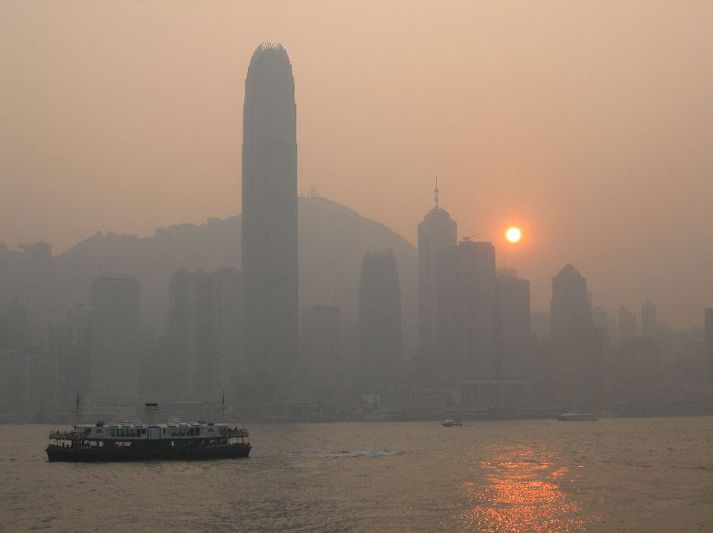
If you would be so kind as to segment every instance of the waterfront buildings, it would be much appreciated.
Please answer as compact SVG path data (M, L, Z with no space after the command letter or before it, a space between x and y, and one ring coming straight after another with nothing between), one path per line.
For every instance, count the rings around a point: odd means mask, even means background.
M638 326L636 316L624 306L620 306L618 313L618 340L620 344L638 335Z
M532 359L534 344L530 323L531 318L530 299L530 284L528 280L520 279L514 270L502 270L497 272L496 286L497 306L498 377L510 379L532 379Z
M496 347L496 317L497 307L495 260L495 249L491 242L476 242L465 239L456 246L443 251L438 257L438 305L437 334L442 380L451 381L458 379L481 380L495 378L498 370Z
M424 216L423 220L418 226L418 297L419 337L418 360L421 364L423 373L432 374L437 363L438 347L437 343L438 277L438 257L444 250L457 246L457 226L446 210L438 206L438 189L436 184L434 207Z
M558 386L559 400L563 407L592 407L600 404L603 391L603 368L600 337L593 320L591 303L587 289L587 280L570 264L566 264L552 280L551 319L551 342L553 369Z
M647 301L642 307L641 314L642 336L647 337L652 339L656 339L658 335L658 329L657 308L651 301Z
M341 328L340 311L338 307L322 305L314 305L304 309L302 314L301 337L301 352L307 378L307 384L315 390L333 392L338 389L340 373L343 364L341 350Z
M172 398L206 401L217 401L224 388L231 390L237 386L236 381L245 365L242 359L242 305L241 279L238 270L227 268L213 272L181 270L175 273L171 277L168 339L162 341L163 345L157 351L165 359L161 365L170 376L165 393Z
M358 297L359 335L362 370L362 387L365 394L381 395L394 392L398 386L402 352L401 291L394 255L389 251L384 252L370 252L363 258Z
M129 403L138 401L138 356L140 344L139 329L139 314L140 310L139 285L135 277L101 277L93 281L91 293L91 374L92 394L95 401L120 403L125 402Z
M292 69L287 53L280 44L262 44L253 54L246 78L243 114L242 203L242 270L245 280L246 347L252 379L266 385L281 386L294 380L298 351L298 238L296 110Z

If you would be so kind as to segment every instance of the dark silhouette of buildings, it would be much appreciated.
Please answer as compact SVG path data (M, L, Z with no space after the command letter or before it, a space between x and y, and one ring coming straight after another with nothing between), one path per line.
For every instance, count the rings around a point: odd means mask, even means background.
M169 350L158 350L168 359L161 363L169 377L165 393L171 398L207 401L217 401L227 386L229 394L237 385L245 366L242 360L242 309L241 278L238 270L226 268L215 272L181 270L171 276L168 341Z
M498 272L496 283L497 299L497 326L499 358L498 376L502 378L515 379L532 379L532 359L534 344L530 323L531 318L530 301L530 284L528 280L518 278L516 272L512 270L503 270Z
M292 70L288 56L282 45L262 44L253 54L246 78L243 123L242 196L242 271L245 278L246 343L252 377L258 382L277 385L294 380L298 348L298 233L296 111Z
M87 307L78 304L68 310L66 321L60 324L50 325L48 339L48 350L55 362L57 373L57 384L56 399L58 403L58 408L65 412L71 411L75 406L76 395L86 398L89 392L91 359L91 313Z
M13 300L4 317L0 322L0 346L11 349L28 347L30 341L30 324L26 307L20 303L20 299L16 297Z
M437 290L438 272L438 255L447 249L457 245L457 226L448 213L438 205L438 187L434 189L435 198L434 207L425 215L423 220L418 226L418 289L419 343L418 354L422 369L427 375L431 375L437 363L438 348L436 335L437 325L438 294Z
M622 343L638 335L638 326L636 316L624 306L620 306L618 313L618 339L620 343Z
M438 309L437 336L442 374L448 382L457 379L478 380L488 380L496 377L498 368L496 349L496 287L495 250L492 243L463 240L455 247L451 247L440 254L438 260Z
M642 336L647 337L652 339L656 339L658 335L658 328L659 330L657 315L657 308L651 301L647 301L642 307L641 314Z
M332 393L338 390L340 372L342 368L340 311L338 307L322 305L314 305L304 309L302 316L301 337L302 359L305 365L309 384L312 388Z
M91 296L91 381L93 399L99 403L110 402L136 402L138 398L138 357L140 345L139 328L140 298L138 281L132 277L101 277L93 282Z
M398 385L401 359L402 339L401 306L401 293L395 260L392 252L388 251L382 253L370 252L363 258L359 291L359 326L363 392L370 394L386 394L394 391Z
M711 396L711 400L713 400L713 308L709 308L704 310L705 352L707 367L707 374Z
M553 279L552 286L551 315L551 339L553 354L553 370L557 378L559 389L559 401L570 407L592 407L600 404L603 390L603 372L600 342L598 332L592 317L592 308L587 289L587 281L571 264L567 264Z

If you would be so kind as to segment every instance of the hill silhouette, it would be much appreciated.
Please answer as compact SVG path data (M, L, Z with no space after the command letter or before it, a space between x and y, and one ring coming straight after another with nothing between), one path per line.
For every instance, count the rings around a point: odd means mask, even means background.
M184 268L212 270L228 266L240 268L241 232L241 216L209 219L203 225L183 224L157 229L153 235L145 237L100 232L81 242L66 252L52 258L45 280L44 315L51 321L61 320L69 307L76 303L88 303L92 280L102 275L132 275L138 278L141 289L142 324L157 332L165 331L170 273ZM410 243L384 225L364 217L341 204L319 197L306 197L299 200L300 307L319 303L340 307L346 327L356 321L357 295L361 262L367 250L392 249L396 259L403 295L404 332L413 332L416 282L416 250Z

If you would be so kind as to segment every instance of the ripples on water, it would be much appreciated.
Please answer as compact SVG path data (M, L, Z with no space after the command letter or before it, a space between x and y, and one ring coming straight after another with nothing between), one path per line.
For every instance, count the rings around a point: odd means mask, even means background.
M713 531L713 417L673 419L607 420L591 423L561 423L553 421L471 422L460 428L443 428L437 423L355 423L254 425L251 429L254 448L251 459L206 462L111 464L49 464L43 451L49 426L0 426L0 530L12 531L39 528L54 530L186 530L435 531L571 531L576 530Z
M564 490L563 484L568 481L571 486L575 481L570 475L569 469L557 454L540 444L532 447L520 446L489 446L485 456L480 462L480 481L468 481L463 484L472 508L463 515L463 520L469 528L491 531L567 531L584 529L594 518L583 513L580 504Z

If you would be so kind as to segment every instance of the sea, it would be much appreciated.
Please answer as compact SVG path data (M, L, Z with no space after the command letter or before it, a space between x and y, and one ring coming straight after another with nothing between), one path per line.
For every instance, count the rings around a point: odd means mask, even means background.
M251 424L251 458L200 462L160 462L97 464L48 463L44 449L50 425L0 425L0 530L101 531L531 531L713 531L713 417L674 418L604 419L595 422L521 421L466 421L462 427L443 428L438 422L372 422Z

